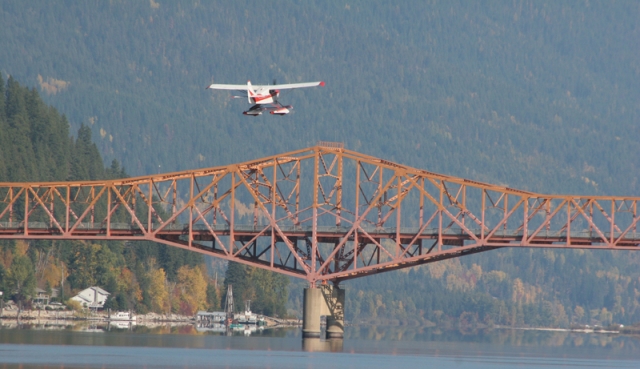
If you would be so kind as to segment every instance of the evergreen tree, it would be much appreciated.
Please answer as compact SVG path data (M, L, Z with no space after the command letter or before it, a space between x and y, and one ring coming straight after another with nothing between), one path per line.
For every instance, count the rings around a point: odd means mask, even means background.
M220 302L218 298L218 293L216 288L217 287L212 284L208 284L206 294L208 309L208 311L218 311L220 308Z
M36 284L36 279L35 279L33 263L27 256L18 256L14 258L8 274L7 286L9 291L11 291L13 298L17 303L22 304L29 300L30 296L34 296Z
M70 180L94 180L103 178L104 174L104 169L100 155L95 144L91 139L91 129L83 124L82 124L78 131L78 136L75 142L72 158L70 174Z
M7 143L7 149L5 152L9 154L6 161L7 167L7 177L14 181L24 182L36 177L37 170L35 157L31 141L31 126L26 106L26 89L21 87L17 81L10 77L7 84L7 96L6 111L8 126L8 131L10 139Z

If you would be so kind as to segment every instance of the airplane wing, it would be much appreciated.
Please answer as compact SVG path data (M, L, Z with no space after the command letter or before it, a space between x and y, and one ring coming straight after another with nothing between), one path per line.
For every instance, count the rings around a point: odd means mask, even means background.
M276 90L302 88L312 87L319 86L324 86L325 84L322 80L317 82L298 83L290 84L266 85L251 85L252 88L256 90L266 89L269 90ZM212 84L207 87L207 89L226 90L246 91L250 87L246 84L241 85L235 84Z
M242 85L230 84L212 84L207 87L207 89L228 90L235 90L246 91L247 89L248 88L246 84Z
M257 90L258 89L278 90L289 89L303 88L319 86L324 86L326 82L320 81L316 82L311 82L301 83L287 84L265 85L259 85L261 86L256 85L252 86Z

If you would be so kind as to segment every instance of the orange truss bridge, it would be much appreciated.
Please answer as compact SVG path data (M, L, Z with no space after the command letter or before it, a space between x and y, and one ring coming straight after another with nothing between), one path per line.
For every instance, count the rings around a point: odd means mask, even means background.
M640 246L637 209L639 197L544 195L428 172L351 151L336 143L320 143L314 147L242 163L210 168L107 181L31 183L0 183L0 239L39 239L153 241L306 279L312 286L319 281L339 281L503 247L527 247L638 250Z

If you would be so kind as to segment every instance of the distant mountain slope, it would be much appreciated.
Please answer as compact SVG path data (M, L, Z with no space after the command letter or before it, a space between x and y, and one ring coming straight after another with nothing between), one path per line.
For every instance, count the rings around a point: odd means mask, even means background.
M145 174L236 162L313 145L317 140L344 141L347 148L428 170L545 193L575 193L639 196L640 143L638 139L640 112L640 3L616 1L555 2L551 1L481 2L437 1L391 4L380 1L351 1L343 3L276 1L258 6L253 2L147 1L31 1L5 0L0 5L0 69L29 85L38 85L45 100L66 114L74 130L82 123L90 125L103 157L119 159L130 174ZM244 100L230 100L227 93L203 90L212 81L220 83L269 83L275 78L282 83L324 79L327 87L287 93L280 99L295 106L292 116L247 118L240 113L249 107ZM464 271L479 262L486 271L501 268L513 270L510 281L519 277L513 262L488 267L496 255L509 259L522 257L517 251L502 251L463 260ZM523 278L526 284L544 283L544 291L554 291L550 279ZM602 265L604 271L625 260L615 258ZM565 277L580 278L582 269Z
M583 3L531 2L477 4L450 2L393 5L375 2L351 2L346 5L284 2L258 8L241 2L152 1L148 2L54 1L24 2L8 0L0 4L0 54L3 71L31 84L39 84L48 101L67 113L74 127L83 122L94 127L102 154L121 160L129 172L138 174L226 163L307 146L320 139L343 141L351 148L423 168L545 192L634 193L638 188L637 174L640 146L631 134L637 131L639 101L640 61L637 49L639 5L633 2L587 2ZM203 90L210 81L225 83L268 83L274 78L282 82L325 79L327 88L288 93L283 99L295 106L295 115L278 119L267 117L248 119L239 113L248 107L242 100L229 101L227 94Z

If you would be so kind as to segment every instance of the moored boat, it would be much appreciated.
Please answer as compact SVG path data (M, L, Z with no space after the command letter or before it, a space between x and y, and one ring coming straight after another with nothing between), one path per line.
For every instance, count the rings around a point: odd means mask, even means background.
M234 314L234 320L241 324L258 324L258 316L255 314L251 312L250 305L251 300L246 300L245 303L245 311L242 313Z
M136 316L130 312L125 312L119 311L109 315L108 319L110 320L108 321L134 321L136 320Z

